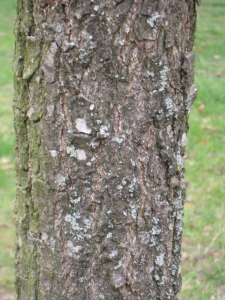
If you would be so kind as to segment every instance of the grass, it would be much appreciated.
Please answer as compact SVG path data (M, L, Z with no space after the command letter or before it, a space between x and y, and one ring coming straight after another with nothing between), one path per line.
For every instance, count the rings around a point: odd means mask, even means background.
M225 245L224 241L225 227L225 157L224 153L225 133L224 113L225 109L225 61L224 57L225 41L224 29L225 25L225 0L204 0L198 11L198 27L195 46L196 58L196 74L195 79L198 90L198 97L192 108L190 119L190 128L188 139L186 165L187 197L184 220L185 227L183 241L182 264L183 287L179 296L179 300L225 300ZM11 68L14 44L13 37L13 24L15 16L15 0L5 0L1 3L0 18L0 104L1 108L0 113L0 208L1 212L0 219L0 300L2 298L1 290L13 293L13 249L14 231L12 217L12 204L14 196L13 145L14 141L12 115L11 107L13 94L12 89L12 75Z
M186 156L186 164L187 198L185 206L182 264L183 287L179 299L186 300L225 300L225 245L224 241L225 229L225 157L224 153L225 133L224 113L225 109L225 62L224 58L225 40L224 32L225 24L225 2L221 0L214 1L210 0L204 0L198 11L198 20L195 45L196 59L195 82L198 89L197 99L192 108L190 119L190 126Z
M14 228L12 216L12 204L15 192L14 173L13 167L14 163L13 159L14 139L14 134L12 116L12 103L13 93L12 80L13 78L11 68L13 56L14 42L13 33L13 25L15 17L15 1L8 1L4 0L1 4L0 17L0 71L0 135L0 212L1 210L0 219L0 299L4 299L6 291L8 296L14 292L14 279L13 256L14 232Z

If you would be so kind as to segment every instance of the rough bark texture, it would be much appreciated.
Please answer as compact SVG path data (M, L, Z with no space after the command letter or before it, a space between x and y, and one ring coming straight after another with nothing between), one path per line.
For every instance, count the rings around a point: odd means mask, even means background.
M194 56L192 52L196 18L195 0L60 0L18 0L17 19L15 28L16 42L14 70L15 74L15 94L14 105L16 140L16 162L17 192L15 204L15 217L17 230L16 263L17 300L64 300L175 299L181 285L179 265L183 226L182 219L185 194L183 158L188 127L188 116L196 91L193 82Z

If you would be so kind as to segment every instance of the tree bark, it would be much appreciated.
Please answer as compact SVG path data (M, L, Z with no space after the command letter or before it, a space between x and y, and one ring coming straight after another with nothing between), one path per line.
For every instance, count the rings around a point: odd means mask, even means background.
M17 242L15 254L17 300L53 300L142 299L175 299L181 287L180 265L180 254L183 225L182 221L185 192L183 159L184 155L190 107L195 98L196 91L193 80L194 56L192 52L196 19L195 0L189 0L101 0L18 0L17 19L15 28L16 44L14 68L15 82L14 110L16 138L16 167L17 189L15 205L15 218L17 234Z

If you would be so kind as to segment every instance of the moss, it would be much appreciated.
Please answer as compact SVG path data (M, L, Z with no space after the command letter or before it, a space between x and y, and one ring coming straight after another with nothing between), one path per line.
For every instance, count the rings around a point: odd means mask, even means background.
M40 54L40 41L38 41L33 37L34 38L30 37L29 40L27 36L26 45L26 52L24 55L24 61L23 78L25 79L29 79L35 72L38 69L41 57Z
M39 157L40 138L38 135L37 129L37 125L35 124L30 124L29 127L29 148L30 162L32 170L32 171L34 174L38 174L40 169L40 167L39 160L36 158Z
M17 117L17 114L22 113L24 117L25 120L27 118L25 117L28 109L28 95L27 97L28 82L25 80L21 78L17 77L15 77L14 84L14 98L13 105L14 109L14 113ZM16 129L17 129L16 125L15 128Z

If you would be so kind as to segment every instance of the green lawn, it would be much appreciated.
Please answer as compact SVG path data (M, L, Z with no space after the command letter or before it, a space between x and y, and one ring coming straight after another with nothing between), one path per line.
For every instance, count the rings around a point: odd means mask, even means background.
M0 212L1 210L0 217L0 300L11 299L9 294L13 294L14 288L13 250L14 238L14 228L12 214L12 204L15 192L13 152L14 146L14 135L12 115L12 108L13 89L12 82L13 78L11 68L12 63L14 46L13 27L15 16L15 1L9 0L1 0L0 17L0 96Z
M197 99L191 110L190 121L190 127L188 138L186 166L187 196L185 207L183 248L182 261L183 288L179 299L186 300L225 300L225 200L225 103L225 0L203 0L202 4L198 9L198 20L195 46L196 58L195 81L198 91Z
M185 226L183 242L182 265L183 287L179 300L225 300L225 244L224 240L225 232L225 146L225 32L225 0L203 0L203 4L198 8L198 27L195 46L196 62L195 79L198 90L198 97L192 109L190 119L190 130L188 136L186 167L187 197L185 208L185 215L184 220ZM13 36L13 24L15 16L15 0L2 0L0 12L0 133L0 207L1 211L0 220L0 300L4 299L4 293L13 294L13 252L14 234L12 214L12 204L14 197L13 144L14 142L12 112L11 108L13 93L11 69L14 45Z

